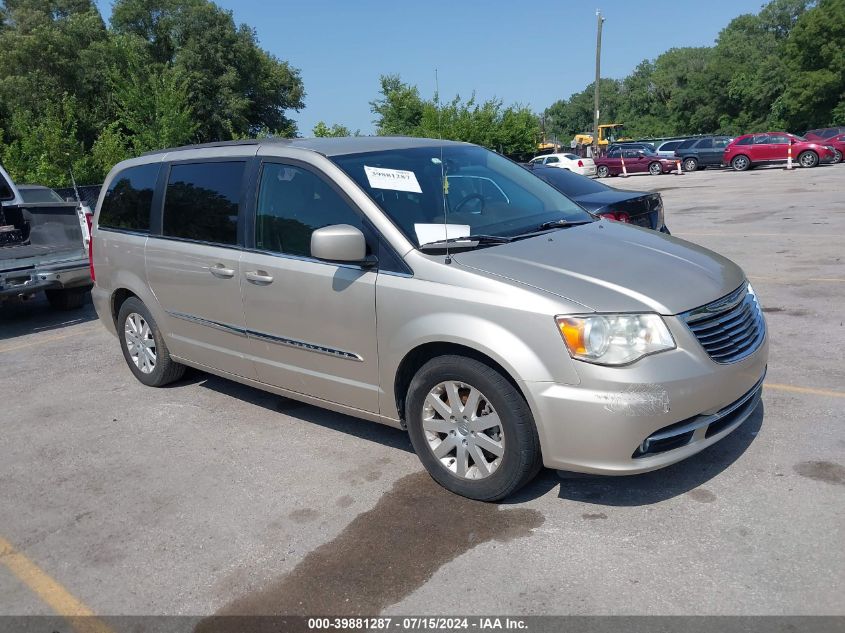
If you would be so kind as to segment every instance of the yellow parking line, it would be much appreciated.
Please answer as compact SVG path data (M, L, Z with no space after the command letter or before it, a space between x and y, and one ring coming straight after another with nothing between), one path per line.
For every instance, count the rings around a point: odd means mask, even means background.
M66 618L72 627L79 633L114 633L109 627L95 616L94 612L68 592L63 586L53 579L22 553L18 552L8 541L0 537L0 562L4 565L25 585L58 614Z
M0 353L9 352L34 346L71 337L81 333L93 332L97 328L91 327L64 334L40 337L30 342L6 346L0 346Z
M808 394L841 398L845 398L845 392L830 390L795 386L783 384L771 383L764 383L765 388L782 391Z

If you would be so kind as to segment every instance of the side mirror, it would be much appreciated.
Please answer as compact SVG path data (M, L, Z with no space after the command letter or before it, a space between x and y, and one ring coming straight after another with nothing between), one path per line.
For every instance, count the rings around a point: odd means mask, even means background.
M315 258L328 261L356 263L362 264L367 263L366 248L366 242L363 234L358 228L344 224L338 224L325 227L316 230L312 233L310 247L311 255Z

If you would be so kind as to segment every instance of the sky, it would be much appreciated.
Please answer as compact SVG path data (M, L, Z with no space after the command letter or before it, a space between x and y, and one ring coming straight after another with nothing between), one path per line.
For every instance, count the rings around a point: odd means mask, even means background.
M340 123L366 134L374 132L369 102L377 98L380 74L399 74L406 83L417 85L424 99L434 95L436 68L443 101L457 94L466 99L474 92L480 101L497 96L507 105L518 103L541 112L555 101L579 91L595 79L596 9L605 16L602 47L602 77L623 78L643 59L655 57L673 47L712 45L720 30L739 14L758 12L765 0L667 0L661 1L597 0L595 4L578 0L484 0L217 0L217 4L233 12L235 21L255 28L260 46L301 71L306 93L304 110L288 114L297 122L300 136L309 136L315 122ZM98 0L97 4L108 21L112 0Z

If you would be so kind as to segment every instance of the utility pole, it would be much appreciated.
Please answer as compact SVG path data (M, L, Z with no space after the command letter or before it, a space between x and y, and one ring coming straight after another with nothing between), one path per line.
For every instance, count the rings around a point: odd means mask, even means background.
M598 156L600 101L600 89L599 91L600 77L601 43L602 33L602 28L604 20L599 9L596 11L597 22L596 59L595 81L594 88L594 114L593 145L593 156Z

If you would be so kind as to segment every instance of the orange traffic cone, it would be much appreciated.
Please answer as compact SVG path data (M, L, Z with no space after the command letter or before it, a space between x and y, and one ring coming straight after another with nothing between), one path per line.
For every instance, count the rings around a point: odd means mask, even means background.
M676 175L683 175L684 172L682 171L681 162L682 161L678 160L676 162L677 168Z
M786 170L792 170L794 169L792 157L792 139L790 138L788 149Z
M623 173L620 175L623 177L628 177L627 169L626 168L624 158L624 152L621 152L620 155L621 162Z

